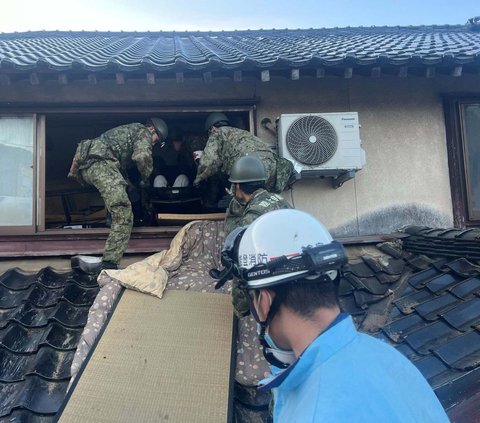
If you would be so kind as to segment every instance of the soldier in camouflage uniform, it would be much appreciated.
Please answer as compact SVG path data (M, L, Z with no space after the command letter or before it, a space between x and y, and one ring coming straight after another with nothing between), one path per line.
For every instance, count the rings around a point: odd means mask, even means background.
M260 216L268 212L279 209L288 209L292 208L288 202L283 199L280 195L270 192L265 189L266 174L264 166L261 160L254 156L245 156L238 159L233 165L229 180L232 184L232 192L235 194L230 203L226 213L225 226L225 231L227 234L237 227L248 225ZM234 279L232 290L233 304L235 312L238 317L243 317L248 314L249 308L243 291L239 287Z
M248 225L260 216L268 212L279 209L287 209L291 208L290 204L277 194L269 192L265 188L266 175L264 166L261 160L254 155L240 157L234 162L229 179L232 184L231 190L234 194L226 213L225 230L227 234L237 227ZM255 387L242 385L236 381L235 386L235 399L234 406L236 421L243 422L261 422L270 421L267 406L271 398L268 393L260 393ZM232 301L237 318L243 318L243 325L248 325L249 306L243 290L238 287L238 281L235 277L232 282Z
M222 113L212 113L207 118L205 126L210 135L202 157L201 157L194 185L198 185L202 181L219 172L229 175L235 161L242 156L253 154L263 161L267 178L265 184L267 190L277 193L282 192L286 187L293 173L293 166L291 162L275 154L268 145L259 138L247 131L237 128L231 127L227 116Z
M80 182L95 186L104 200L106 206L112 217L111 229L107 239L102 259L102 268L116 268L128 244L133 223L132 207L127 194L127 188L130 184L125 171L135 163L142 178L141 185L147 185L153 168L152 147L157 141L166 139L168 133L168 129L164 121L158 118L152 118L147 124L133 123L114 128L104 133L99 138L83 140L79 143L68 176L76 179Z

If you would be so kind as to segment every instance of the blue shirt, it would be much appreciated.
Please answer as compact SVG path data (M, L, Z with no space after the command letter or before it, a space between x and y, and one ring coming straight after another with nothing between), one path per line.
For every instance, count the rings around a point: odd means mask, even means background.
M422 423L437 423L450 422L443 408L430 386L416 367L392 346L370 336L357 332L350 316L343 316L312 342L295 363L264 386L263 389L276 388L274 415L274 421L289 423L295 422L372 423L378 422L397 423L415 422Z

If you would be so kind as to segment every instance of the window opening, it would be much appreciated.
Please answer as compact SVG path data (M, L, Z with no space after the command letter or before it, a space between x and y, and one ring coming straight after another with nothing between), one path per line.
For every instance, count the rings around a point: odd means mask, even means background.
M208 112L119 113L46 114L45 145L46 152L45 175L45 229L109 227L109 216L101 196L92 185L82 186L67 176L77 145L81 140L96 138L106 131L118 126L135 122L144 123L151 117L158 116L165 120L169 128L168 151L158 143L153 148L154 171L146 189L141 189L139 174L134 165L127 170L126 176L135 188L130 191L130 198L134 215L134 226L141 227L168 225L172 222L157 220L157 213L186 213L199 214L225 211L225 188L229 186L226 175L217 175L197 189L192 186L197 166L193 160L194 152L203 149L208 138L204 126ZM245 129L249 127L249 111L226 111L233 125ZM188 180L188 186L172 187L177 171L185 173ZM166 186L155 183L156 177L163 174L166 180Z

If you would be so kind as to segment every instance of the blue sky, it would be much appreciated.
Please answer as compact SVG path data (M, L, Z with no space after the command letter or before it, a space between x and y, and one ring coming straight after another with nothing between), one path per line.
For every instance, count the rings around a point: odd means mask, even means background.
M95 30L126 31L215 30L290 28L308 28L356 26L459 24L465 23L468 18L480 15L480 0L367 0L357 1L335 0L199 0L47 0L40 1L22 0L3 0L0 18L0 32L36 30Z

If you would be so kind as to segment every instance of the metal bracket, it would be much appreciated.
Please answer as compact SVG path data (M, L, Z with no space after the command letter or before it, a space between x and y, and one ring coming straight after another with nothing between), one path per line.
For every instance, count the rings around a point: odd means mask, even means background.
M332 185L334 189L336 189L340 187L347 181L354 178L355 176L356 171L354 170L350 170L337 176L332 178Z

